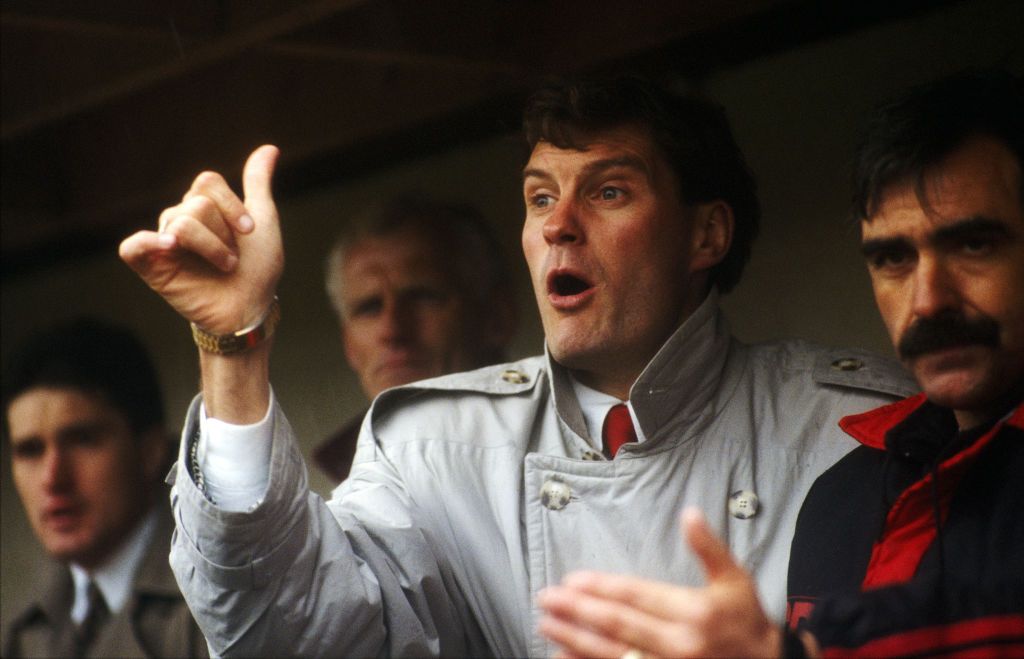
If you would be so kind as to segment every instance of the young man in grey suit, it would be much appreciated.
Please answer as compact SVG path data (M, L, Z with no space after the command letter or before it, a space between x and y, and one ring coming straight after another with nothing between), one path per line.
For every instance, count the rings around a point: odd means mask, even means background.
M165 433L161 394L153 366L142 344L127 330L93 320L79 319L33 334L5 365L3 384L5 427L10 447L13 479L33 531L50 559L42 568L43 578L11 619L3 620L2 656L51 657L204 656L208 649L182 598L166 561L173 525L166 503L167 490L162 481L173 446Z

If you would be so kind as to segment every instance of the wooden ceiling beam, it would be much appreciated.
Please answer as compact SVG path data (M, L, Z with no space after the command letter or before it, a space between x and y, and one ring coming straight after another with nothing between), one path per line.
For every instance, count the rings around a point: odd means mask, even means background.
M525 71L522 67L504 62L482 61L431 54L357 48L346 48L328 44L278 40L267 44L264 48L276 54L315 60L349 62L357 64L394 65L441 70L492 73L506 75L524 75Z
M167 37L167 30L149 27L117 25L112 23L51 16L38 16L5 10L0 13L0 23L5 29L9 28L62 34L90 38L115 39L134 42L144 42Z
M5 122L0 129L0 141L13 140L45 125L68 118L138 92L168 79L183 75L193 70L239 54L258 45L308 26L333 14L350 9L369 0L322 0L297 7L273 18L228 34L183 53L180 57L159 66L149 68L100 86L74 99L42 108L31 115Z

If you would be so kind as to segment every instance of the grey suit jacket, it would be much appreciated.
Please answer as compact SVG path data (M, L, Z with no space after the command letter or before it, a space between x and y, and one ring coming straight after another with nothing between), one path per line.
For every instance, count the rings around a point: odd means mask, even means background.
M208 657L207 645L183 600L168 564L168 554L173 526L171 514L161 514L158 529L139 566L129 600L124 609L105 623L88 652L87 657ZM73 585L69 569L63 564L50 561L41 570L40 589L22 605L12 609L18 612L11 620L3 621L0 649L3 657L53 657L70 656L74 649L73 634L74 626L69 616L73 598Z

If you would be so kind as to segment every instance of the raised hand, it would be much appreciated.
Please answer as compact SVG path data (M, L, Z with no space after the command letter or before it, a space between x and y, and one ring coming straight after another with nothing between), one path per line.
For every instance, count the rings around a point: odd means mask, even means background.
M563 656L612 657L634 656L699 657L713 656L780 657L782 652L782 631L767 618L758 600L754 580L734 560L725 544L714 535L698 510L690 508L682 513L681 526L685 541L703 564L708 584L702 588L689 588L622 575L580 571L568 575L561 584L541 591L538 602L545 611L538 631L563 648Z
M239 198L220 174L205 171L197 177L180 203L163 211L159 217L158 231L139 231L121 242L120 257L155 291L186 319L213 333L228 333L243 329L259 319L270 306L283 268L284 259L277 210L272 196L271 179L279 153L277 147L265 145L256 149L247 160L243 173L244 200Z

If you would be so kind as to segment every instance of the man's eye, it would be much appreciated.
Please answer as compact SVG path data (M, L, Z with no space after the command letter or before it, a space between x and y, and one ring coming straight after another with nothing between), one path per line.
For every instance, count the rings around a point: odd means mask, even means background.
M41 441L31 440L14 443L12 454L15 459L28 460L34 459L40 457L44 451L44 446Z
M995 245L993 241L981 238L973 238L971 239L965 239L961 244L962 251L968 255L973 256L981 256L989 254Z
M371 317L379 314L382 308L382 301L378 299L371 299L362 301L352 306L350 312L350 316L354 318L362 318Z
M868 260L869 265L874 269L879 270L898 268L909 262L910 256L907 252L899 250L889 250L885 251L880 251L869 255Z
M446 293L442 291L433 289L427 289L425 288L412 291L410 296L413 301L423 303L434 305L440 305L446 302L448 297Z
M615 187L607 186L602 188L599 193L602 200L607 201L613 201L619 199L623 195L623 191Z
M529 197L530 205L535 208L542 209L548 208L553 202L551 196L546 194L534 194Z

